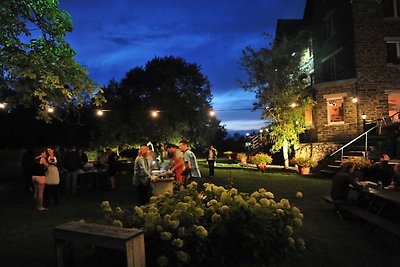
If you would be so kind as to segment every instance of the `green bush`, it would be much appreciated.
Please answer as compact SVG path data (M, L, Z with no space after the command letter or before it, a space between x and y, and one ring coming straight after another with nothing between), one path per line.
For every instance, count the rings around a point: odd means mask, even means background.
M297 207L291 206L287 199L283 199L278 202L274 201L274 195L264 189L260 189L250 195L239 192L234 188L228 190L220 186L204 183L204 193L197 193L197 185L193 181L187 189L170 196L168 194L152 197L149 205L127 209L118 208L113 209L107 201L101 203L107 220L111 224L122 227L128 227L143 228L145 232L146 260L149 266L222 266L259 265L268 266L284 260L290 255L305 249L304 241L298 237L297 230L301 227L303 216Z
M254 164L258 165L259 164L267 164L267 165L272 163L272 157L267 154L263 153L259 153L255 155L250 157L250 161Z

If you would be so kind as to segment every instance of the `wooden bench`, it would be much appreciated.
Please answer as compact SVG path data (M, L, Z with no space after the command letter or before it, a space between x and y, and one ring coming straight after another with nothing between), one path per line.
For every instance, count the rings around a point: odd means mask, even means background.
M126 259L127 267L145 267L145 251L143 230L122 228L96 224L75 222L74 221L54 227L54 235L56 250L56 261L58 267L64 267L64 258L63 254L64 248L64 244L68 242L75 244L81 243L85 244L89 244L101 247L115 249L123 251L126 255Z
M337 205L338 209L345 211L358 217L389 232L400 238L400 225L386 219L367 210L354 205L342 205L341 204Z
M344 211L372 224L386 230L391 233L400 238L400 225L397 224L371 212L358 206L354 205L335 203L331 197L332 196L323 196L322 198L325 202L329 203L333 203L335 205L335 209L339 212Z

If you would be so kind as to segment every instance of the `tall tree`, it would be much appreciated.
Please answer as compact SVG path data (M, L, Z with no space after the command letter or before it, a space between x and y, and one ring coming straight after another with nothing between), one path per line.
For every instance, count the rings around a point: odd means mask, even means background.
M104 106L111 110L105 115L102 130L104 142L117 144L148 141L152 140L157 142L176 141L180 138L190 139L194 144L203 145L211 142L216 132L225 131L217 119L209 116L209 112L211 108L211 86L206 76L201 73L201 69L197 64L187 63L184 59L170 56L161 58L157 57L148 62L144 67L137 67L129 71L120 82L111 81L105 89L105 96L109 102ZM152 111L156 112L157 117L152 117Z
M26 107L34 107L37 111L38 117L50 122L51 118L46 111L48 107L59 107L65 110L71 107L75 107L92 102L96 105L100 105L104 100L101 89L92 81L88 77L88 71L75 61L74 57L76 53L64 39L65 34L72 31L72 20L67 12L59 9L57 0L8 0L0 2L0 101L5 101L10 105L22 105Z
M261 48L256 50L250 47L245 49L239 62L241 66L247 73L248 77L248 81L241 81L241 86L246 90L255 92L258 100L255 104L255 108L263 108L263 113L262 118L270 122L272 129L270 132L270 137L273 145L270 151L274 153L282 149L285 162L285 167L289 167L288 154L291 147L299 142L299 134L303 133L307 128L305 121L305 110L313 106L314 102L308 89L307 88L308 84L303 77L305 77L300 65L301 49L305 40L303 33L290 41L285 38L275 40L269 47Z

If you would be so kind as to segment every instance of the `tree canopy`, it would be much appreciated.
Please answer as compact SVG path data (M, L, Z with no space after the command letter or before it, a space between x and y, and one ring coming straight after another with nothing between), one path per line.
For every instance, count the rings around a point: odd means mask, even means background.
M70 15L65 11L59 9L57 0L7 0L0 3L0 87L0 101L6 101L10 106L19 105L27 107L34 107L37 111L37 117L50 122L51 118L46 111L48 107L55 107L66 110L72 107L76 108L86 104L100 105L104 100L101 90L98 85L88 78L88 71L79 64L73 57L77 54L64 39L65 34L72 31L72 21Z
M298 135L304 132L307 128L305 120L305 110L313 106L314 102L308 89L307 90L308 83L303 79L304 74L300 66L300 60L302 53L298 52L304 41L304 36L300 35L295 38L290 40L283 38L275 41L267 47L256 49L248 47L244 50L239 63L248 75L247 81L241 81L241 85L245 90L254 91L259 102L255 103L255 108L263 108L263 112L262 119L268 120L271 125L270 137L273 144L271 152L276 152L283 148L290 149L290 145L294 145L298 143ZM287 166L287 155L284 156Z
M184 59L170 56L161 58L157 57L146 63L145 67L136 67L128 72L119 82L112 80L104 90L108 103L103 107L111 111L105 113L101 127L101 142L109 145L146 141L151 140L157 142L177 142L181 138L188 139L196 145L205 145L212 142L217 133L225 135L225 130L219 125L220 121L208 115L211 108L211 86L206 76L201 73L201 68L197 64L187 63ZM151 112L155 112L158 116L153 118Z

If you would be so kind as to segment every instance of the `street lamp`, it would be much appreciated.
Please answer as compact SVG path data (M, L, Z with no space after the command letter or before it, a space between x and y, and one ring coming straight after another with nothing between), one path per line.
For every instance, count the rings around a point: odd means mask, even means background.
M151 111L151 115L153 118L157 118L159 114L158 115L158 111Z
M0 109L5 109L7 104L5 102L1 102L0 105Z
M54 112L54 108L52 107L48 107L47 110L48 113L53 113Z
M214 117L216 113L215 112L214 110L210 110L209 112L209 116Z
M362 116L363 124L363 130L365 133L366 129L366 120L367 116L366 116L365 112L363 112L361 118Z

